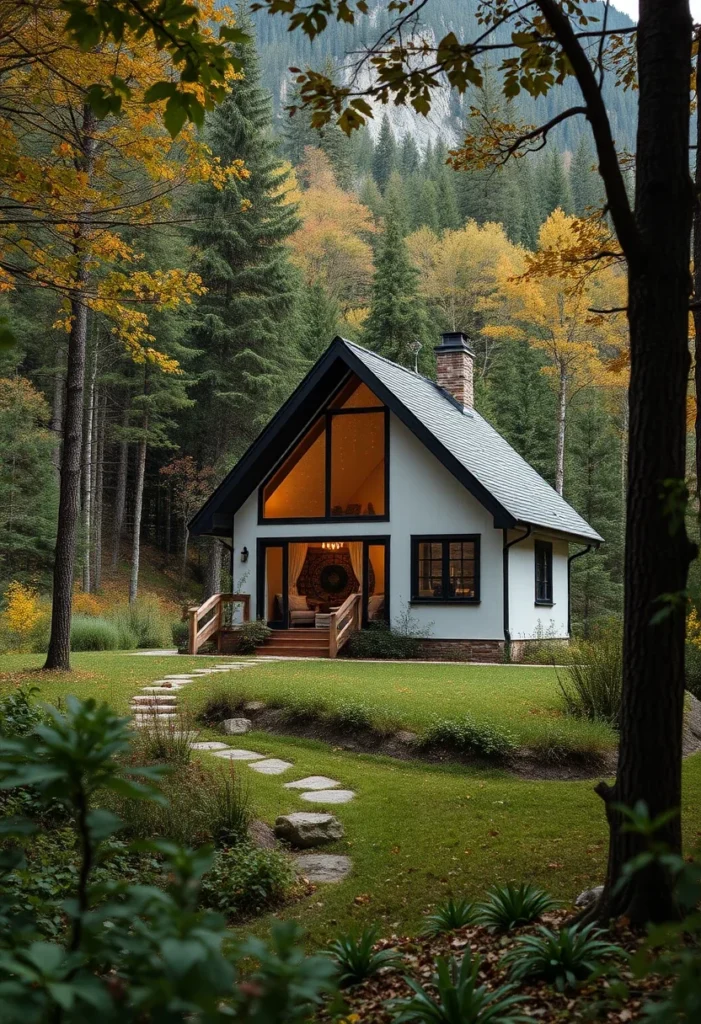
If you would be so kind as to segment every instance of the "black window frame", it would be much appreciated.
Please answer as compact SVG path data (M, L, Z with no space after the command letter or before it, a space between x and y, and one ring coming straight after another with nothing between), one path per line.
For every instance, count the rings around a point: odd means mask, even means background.
M472 605L481 603L481 534L421 535L411 535L411 604L467 604ZM449 583L450 543L474 543L475 572L474 577L474 597L454 597L446 596ZM421 543L441 544L442 579L443 595L438 597L427 597L419 594L419 551Z
M305 429L290 447L258 488L258 525L268 524L341 523L387 522L390 517L390 411L386 404L368 407L331 408L332 403L342 389L338 389L321 412L316 414ZM346 415L368 415L368 414L384 415L384 473L385 509L383 515L337 516L331 515L332 430L334 417ZM281 466L320 417L324 417L325 447L325 465L324 498L325 512L323 516L273 518L265 516L265 489Z
M553 596L553 545L551 541L535 540L534 545L534 576L535 606L553 607ZM542 582L539 577L540 556L545 555L546 580ZM545 583L544 590L540 584Z

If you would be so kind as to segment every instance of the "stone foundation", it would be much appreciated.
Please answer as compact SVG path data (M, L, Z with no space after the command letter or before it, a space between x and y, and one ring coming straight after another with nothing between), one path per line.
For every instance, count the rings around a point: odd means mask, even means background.
M421 640L417 658L424 659L442 661L500 662L504 661L504 641L495 640L440 639L428 638Z

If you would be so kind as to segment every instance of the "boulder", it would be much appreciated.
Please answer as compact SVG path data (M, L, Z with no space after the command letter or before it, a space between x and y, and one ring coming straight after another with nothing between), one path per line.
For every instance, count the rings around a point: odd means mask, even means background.
M266 708L265 702L261 701L257 701L249 701L244 704L244 710L249 713L256 713L262 711Z
M575 906L582 908L589 907L597 901L603 891L604 886L597 886L584 891L578 895L575 901Z
M339 839L343 837L344 831L342 823L333 815L325 813L305 812L295 812L285 815L278 816L275 823L275 833L278 838L284 840L297 848L309 848Z
M222 721L221 726L224 733L228 735L241 735L249 732L252 727L252 723L250 719L244 718L233 718Z
M333 883L342 881L350 872L352 865L351 860L348 856L328 854L305 854L295 858L295 868L297 872L311 882L318 883Z

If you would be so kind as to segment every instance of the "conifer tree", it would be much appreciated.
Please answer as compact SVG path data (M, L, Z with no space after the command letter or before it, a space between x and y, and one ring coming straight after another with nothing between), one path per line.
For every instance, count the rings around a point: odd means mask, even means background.
M519 230L518 238L511 239L531 250L535 250L538 245L538 235L541 222L540 215L540 208L537 185L530 160L524 159L515 164L514 175L518 185L520 209Z
M388 116L385 112L382 119L379 135L375 147L373 159L373 175L378 186L383 193L389 181L391 175L397 166L397 146Z
M203 352L196 367L200 382L195 395L201 424L194 451L201 451L201 462L212 463L226 452L230 457L241 453L293 387L299 371L296 366L297 352L289 337L297 283L285 243L298 225L296 208L286 197L288 185L273 136L270 97L261 87L258 55L253 42L237 47L245 78L234 82L228 96L208 120L207 137L213 152L225 162L242 158L249 176L220 190L208 187L198 189L193 207L198 223L193 239L199 251L198 269L209 291L198 305L193 343ZM253 32L245 8L240 7L236 18L248 34Z
M338 303L325 287L321 280L317 279L302 288L299 301L299 346L302 357L309 363L315 362L323 353L338 332L341 315Z
M461 222L455 183L456 173L444 163L437 174L436 183L439 223L441 229L453 230L459 227Z
M595 156L587 138L582 135L575 151L570 170L570 179L573 204L573 212L578 216L585 216L603 205L603 193L601 187L601 179L595 171Z
M396 219L399 230L403 237L407 235L411 227L409 205L404 181L399 172L395 170L391 174L386 187L383 206L384 211L391 211L391 215Z
M364 341L370 348L405 366L413 368L418 348L418 365L425 370L432 364L431 337L426 309L417 289L418 273L412 264L403 235L401 211L397 207L397 199L393 189L388 188L385 206L385 221L376 261L370 312L365 324Z
M407 132L402 141L399 160L399 165L402 175L405 177L412 175L419 169L421 161L420 153L413 136L412 132Z
M424 226L428 227L437 234L440 232L441 226L440 220L438 192L435 183L431 180L424 180L417 198L412 210L412 227L417 228Z
M556 149L552 149L540 168L542 175L541 179L542 201L541 215L543 220L547 219L554 210L559 208L566 214L571 215L573 211L573 203L569 180L561 155Z

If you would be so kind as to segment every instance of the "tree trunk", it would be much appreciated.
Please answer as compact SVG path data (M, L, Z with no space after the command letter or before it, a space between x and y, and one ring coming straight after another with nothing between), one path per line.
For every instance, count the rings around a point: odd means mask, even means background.
M205 575L203 600L207 599L215 594L220 592L221 586L222 544L215 538L207 538L208 553Z
M61 444L65 398L65 374L63 346L58 346L56 352L55 371L50 429L56 438L57 442L52 459L60 480L61 456Z
M90 593L92 588L91 561L92 529L93 467L93 439L95 392L95 384L97 368L97 348L94 349L86 403L84 413L85 424L84 430L82 481L83 544L84 548L82 577L83 589L84 593Z
M107 397L105 394L100 401L97 422L97 441L94 528L94 558L93 587L94 591L99 591L101 587L102 557L102 535L104 496L104 457Z
M145 469L147 446L146 434L148 427L148 418L145 417L142 425L143 435L138 444L135 486L133 533L131 570L129 592L129 604L133 603L136 599L138 591L141 521L142 515Z
M126 490L128 474L128 442L124 436L120 443L118 468L115 499L113 526L112 568L116 569L119 561L120 547L124 526L124 521L126 501ZM125 405L122 414L122 429L126 431L129 421L129 412L128 405Z
M57 530L54 563L51 633L45 669L70 670L70 636L72 595L79 514L83 403L88 310L81 297L88 283L88 261L83 242L89 218L87 211L80 219L75 232L74 253L77 262L75 290L71 299L71 311L72 319L68 345L66 379L66 398L64 416L64 434ZM91 176L95 144L93 136L95 121L91 108L85 104L82 123L83 155L79 165L89 181Z
M565 451L567 404L567 376L565 368L560 365L558 389L558 419L556 453L556 469L555 490L562 496L564 487Z
M599 918L624 914L636 925L677 916L671 880L657 863L636 873L624 886L614 889L627 862L647 848L646 838L622 831L616 803L631 808L644 800L652 817L681 806L682 723L684 692L685 589L689 564L695 553L684 528L685 488L686 397L689 371L688 331L689 261L692 197L688 158L692 24L687 0L641 0L637 37L639 84L635 217L641 241L639 251L629 255L629 311L631 350L628 492L626 516L624 666L619 762L614 788L602 782L596 790L604 798L611 832L605 891L594 912ZM674 851L681 851L681 821L679 812L656 835Z
M182 556L181 567L181 583L184 582L187 566L188 555L189 533L186 517L183 521Z
M697 510L701 518L701 307L697 308L695 304L701 302L701 119L697 113L695 164L695 186L693 214L693 244L694 292L695 307L693 311L695 342L694 346L695 364L694 368L696 405L695 432L695 462ZM697 56L695 82L697 101L701 93L701 48Z

